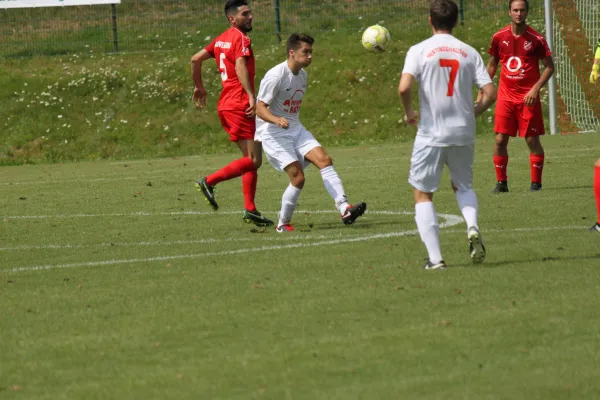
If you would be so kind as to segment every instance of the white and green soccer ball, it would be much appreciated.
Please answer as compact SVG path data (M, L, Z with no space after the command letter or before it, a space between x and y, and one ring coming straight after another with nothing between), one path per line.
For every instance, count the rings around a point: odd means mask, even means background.
M373 52L381 52L385 51L391 41L391 36L388 30L384 27L380 25L374 25L369 27L363 32L362 39L362 44L368 51Z

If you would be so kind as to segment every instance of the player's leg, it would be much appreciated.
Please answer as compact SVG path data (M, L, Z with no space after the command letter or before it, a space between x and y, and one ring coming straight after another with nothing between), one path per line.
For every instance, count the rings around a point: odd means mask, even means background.
M256 170L260 164L256 165L254 161L246 155L241 158L235 160L219 170L201 179L196 183L196 187L203 193L207 201L215 211L219 207L216 201L214 193L214 186L223 181L229 180L240 176L248 172ZM233 111L222 111L218 113L222 126L229 135L231 141L233 142L253 140L255 127L255 120L246 118L245 116Z
M353 224L357 218L365 213L367 206L364 202L349 205L341 179L334 168L332 159L322 147L314 139L306 138L300 144L299 149L300 153L309 161L319 169L326 189L334 201L336 207L339 211L341 215L343 223L347 225ZM306 131L311 138L310 132ZM308 150L309 146L313 148Z
M428 146L415 141L411 160L411 164L408 182L413 186L413 190L415 203L415 220L422 242L424 243L428 253L428 259L424 267L426 269L442 269L447 267L442 258L439 237L439 226L438 219L433 202L433 193L438 189L444 164L444 154L445 148Z
M280 211L278 215L278 221L276 229L278 233L292 232L294 229L291 224L293 213L297 206L297 202L305 181L305 177L301 163L299 161L295 161L285 167L284 169L288 176L290 181L289 185L283 193Z
M510 137L516 136L517 130L517 121L515 113L515 106L511 103L498 98L496 106L496 112L494 120L495 142L494 146L493 159L497 181L496 187L491 192L496 193L509 192L508 187L507 170L509 157L507 149Z
M597 209L597 220L595 225L590 228L590 231L596 232L600 232L600 158L595 162L594 185L594 191Z
M533 107L522 105L521 111L519 117L519 132L520 136L524 136L530 151L531 191L539 191L542 187L542 175L544 163L544 150L541 144L540 136L545 134L541 104L539 98Z
M480 263L484 261L485 257L485 248L483 244L482 236L479 230L478 219L478 199L472 187L473 177L472 169L474 157L474 145L469 145L465 146L453 146L448 149L448 164L452 181L452 187L455 193L457 202L467 226L467 237L469 244L469 253L471 258L474 263Z

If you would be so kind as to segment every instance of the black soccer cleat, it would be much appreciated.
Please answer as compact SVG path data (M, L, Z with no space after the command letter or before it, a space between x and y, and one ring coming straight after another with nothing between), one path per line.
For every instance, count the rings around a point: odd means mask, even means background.
M590 228L589 229L590 232L600 232L600 222L598 222Z
M447 268L447 264L442 260L440 262L436 263L431 262L429 259L427 259L425 264L423 267L423 269L428 270L441 269L445 269Z
M214 191L215 193L215 187L210 185L206 182L206 178L203 178L194 184L197 190L202 192L205 198L205 201L216 211L219 207L215 199Z
M542 188L542 184L540 183L535 182L531 182L530 191L540 191Z
M507 181L498 181L495 187L491 192L492 193L504 193L509 192L508 184Z
M273 226L274 222L265 217L258 211L254 211L244 210L243 213L243 218L244 222L248 223L252 223L257 226L262 227L266 227Z
M356 219L364 214L367 208L367 204L363 202L360 202L354 205L349 205L342 216L342 220L345 225L350 225L354 223Z

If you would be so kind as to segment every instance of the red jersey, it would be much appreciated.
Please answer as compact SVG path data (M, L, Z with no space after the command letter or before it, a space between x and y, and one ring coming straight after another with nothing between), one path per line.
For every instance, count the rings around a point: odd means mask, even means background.
M246 65L249 73L250 81L253 90L254 90L255 68L255 60L251 45L251 41L249 37L239 29L231 27L213 40L205 49L208 52L215 58L219 70L221 74L223 89L218 104L218 111L233 110L244 110L248 108L249 104L249 98L238 78L235 69L235 63L237 58L242 57L246 57Z
M510 25L498 31L493 37L488 53L500 61L501 67L498 97L513 102L523 102L525 96L540 78L539 60L552 55L547 43L543 36L528 26L523 34L518 37L514 36Z

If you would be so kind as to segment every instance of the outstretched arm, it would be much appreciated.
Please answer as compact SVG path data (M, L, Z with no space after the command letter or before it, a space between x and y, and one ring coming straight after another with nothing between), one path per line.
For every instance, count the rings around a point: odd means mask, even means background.
M206 101L207 93L203 86L202 79L202 63L209 59L213 56L207 51L204 49L194 55L191 60L191 74L195 87L192 99L198 107L202 108L206 105Z

